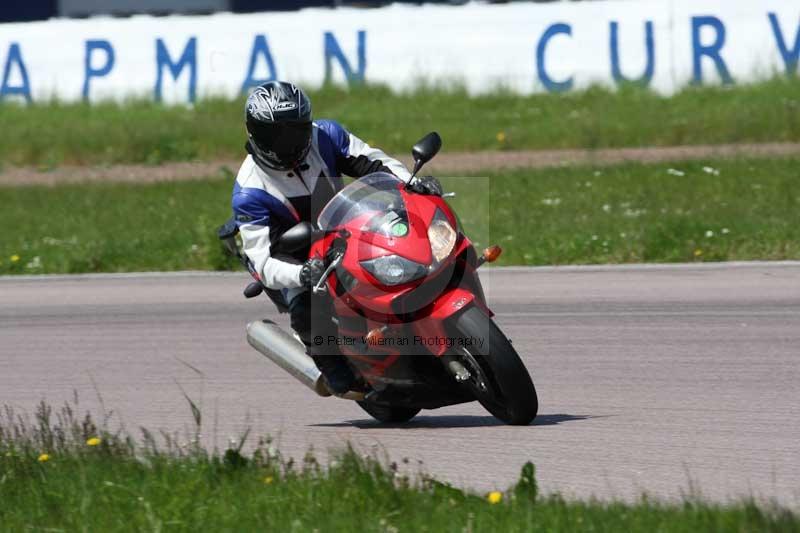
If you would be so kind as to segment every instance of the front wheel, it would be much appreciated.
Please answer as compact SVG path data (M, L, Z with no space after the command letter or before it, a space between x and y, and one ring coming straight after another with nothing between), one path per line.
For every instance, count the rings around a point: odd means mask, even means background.
M535 388L528 371L511 343L490 317L477 307L471 307L457 317L455 324L456 333L464 342L458 344L454 353L471 375L465 383L486 410L505 423L515 425L528 425L535 419L538 409L538 400Z
M380 405L366 401L357 401L358 405L375 419L383 423L406 423L419 413L421 409L408 407Z

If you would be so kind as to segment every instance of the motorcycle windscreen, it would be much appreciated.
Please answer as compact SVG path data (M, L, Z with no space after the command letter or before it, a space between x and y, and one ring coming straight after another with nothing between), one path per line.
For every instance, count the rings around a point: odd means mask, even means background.
M343 188L323 209L318 218L318 225L320 229L327 231L339 228L351 221L368 213L376 214L364 230L397 237L404 236L408 229L408 223L405 204L400 191L405 182L391 174L380 172L362 177Z

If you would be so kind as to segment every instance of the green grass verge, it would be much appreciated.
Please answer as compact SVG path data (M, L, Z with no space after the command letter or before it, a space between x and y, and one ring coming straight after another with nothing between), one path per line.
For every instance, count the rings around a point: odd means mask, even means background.
M446 189L458 191L452 202L468 233L481 246L498 242L505 250L499 264L522 265L800 259L800 182L797 171L800 160L735 160L651 165L630 164L617 167L520 171L490 178L445 178ZM224 254L214 231L228 217L231 176L207 180L140 185L99 183L82 185L0 188L0 228L0 274L62 273L237 268L233 261Z
M436 129L442 134L448 150L482 150L609 147L780 141L800 141L800 80L780 78L763 83L731 87L688 88L667 99L634 86L614 92L598 88L573 93L521 96L502 91L480 97L469 97L464 90L424 88L398 95L383 87L361 87L349 91L333 88L311 92L316 116L337 119L363 139L401 155L425 132ZM243 100L210 99L189 107L169 107L143 100L119 104L107 103L94 105L51 102L24 107L11 103L0 103L0 160L6 164L51 167L65 163L80 164L144 163L239 157L243 152Z
M283 457L263 438L252 452L242 452L243 440L223 452L209 452L196 444L182 445L173 437L158 441L146 431L142 441L100 430L88 415L80 420L68 405L54 417L49 407L42 405L30 424L7 409L0 423L0 529L7 531L313 531L628 531L632 532L757 531L800 532L800 517L788 510L747 501L725 506L690 498L680 503L662 503L645 497L635 504L567 501L557 495L540 496L532 463L524 466L518 482L505 491L484 495L458 489L422 474L405 474L405 465L394 465L344 449L324 466L310 453L298 462Z

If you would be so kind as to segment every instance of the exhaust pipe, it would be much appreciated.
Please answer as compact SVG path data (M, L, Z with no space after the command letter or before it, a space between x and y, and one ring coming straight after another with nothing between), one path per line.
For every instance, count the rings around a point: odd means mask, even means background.
M282 368L320 396L327 397L332 395L315 363L306 353L306 348L301 341L281 328L273 322L266 320L250 322L247 326L247 339L250 345ZM360 401L365 399L365 392L349 391L335 396L344 399Z
M320 396L326 397L331 395L320 372L311 358L305 353L306 349L303 343L273 322L266 320L250 322L247 326L247 340L251 346L282 368Z

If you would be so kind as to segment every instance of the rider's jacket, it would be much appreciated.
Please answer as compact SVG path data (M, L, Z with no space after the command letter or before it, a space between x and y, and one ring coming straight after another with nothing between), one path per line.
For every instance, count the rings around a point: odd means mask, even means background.
M388 171L405 180L411 175L402 163L388 156L378 148L373 148L332 120L318 120L313 123L312 145L303 163L291 171L274 170L257 164L252 154L247 156L240 169L233 187L232 206L242 240L244 251L253 264L263 283L270 289L288 289L302 286L299 279L301 266L271 257L270 245L282 233L301 221L316 221L318 214L327 203L343 186L342 175L359 177L378 171Z

